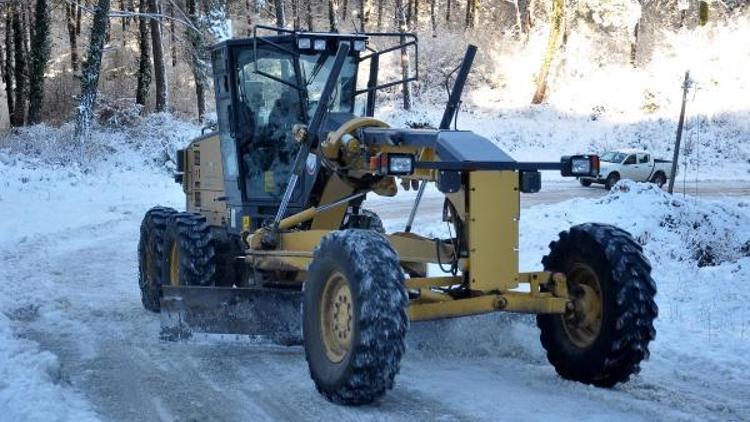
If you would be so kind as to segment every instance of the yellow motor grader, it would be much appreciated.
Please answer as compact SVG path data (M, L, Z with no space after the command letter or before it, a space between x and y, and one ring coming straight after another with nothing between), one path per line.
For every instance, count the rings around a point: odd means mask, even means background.
M470 46L457 72L441 124L437 129L395 128L373 117L377 92L418 78L418 43L414 34L366 34L310 33L258 26L252 38L227 40L213 47L212 60L218 127L178 152L176 178L186 193L186 211L155 206L143 218L139 248L139 283L145 308L162 314L162 337L181 340L202 333L220 333L266 339L283 344L303 344L311 376L319 392L330 401L352 405L371 403L392 387L404 353L409 322L496 312L536 313L542 342L550 362L562 377L607 388L637 373L655 335L655 285L641 248L627 232L609 225L590 223L574 226L553 241L539 271L520 273L518 264L520 193L538 192L541 184L540 170L560 171L564 177L596 176L599 166L597 156L567 156L556 162L518 162L487 139L472 132L450 129L477 48ZM405 230L386 234L378 215L362 207L367 195L396 196L400 186L418 190ZM443 218L452 229L448 238L426 238L410 231L426 185L433 184L444 196ZM400 80L379 81L380 63L391 52L409 72ZM375 47L393 39L391 46Z

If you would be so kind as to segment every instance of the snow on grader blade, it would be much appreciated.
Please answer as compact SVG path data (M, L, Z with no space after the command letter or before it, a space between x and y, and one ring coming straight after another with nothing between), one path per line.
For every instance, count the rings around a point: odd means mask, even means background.
M302 344L301 315L301 292L293 290L274 290L250 288L190 287L163 286L161 302L161 338L170 341L187 340L199 334L209 334L232 335L238 338L246 337L255 340L265 340L285 346Z

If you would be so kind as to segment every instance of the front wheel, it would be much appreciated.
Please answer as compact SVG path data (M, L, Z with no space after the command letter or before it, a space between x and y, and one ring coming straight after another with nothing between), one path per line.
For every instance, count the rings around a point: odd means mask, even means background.
M550 362L562 377L606 388L628 380L630 376L640 371L640 363L649 356L648 344L656 337L653 322L659 312L654 301L656 287L650 275L651 268L640 247L627 232L609 225L589 223L572 227L570 231L561 233L559 239L550 244L550 252L542 261L546 271L565 273L573 305L571 310L563 315L546 314L537 316L537 324L541 331L541 341Z
M404 275L400 268L398 256L384 236L369 230L352 229L333 232L325 236L316 250L304 287L303 312L303 327L305 352L311 376L319 392L329 400L340 404L359 405L370 403L384 395L393 385L405 348L405 337L408 326L406 310L408 299L404 285Z
M579 181L580 185L584 187L588 187L591 186L592 182L591 180L581 178Z

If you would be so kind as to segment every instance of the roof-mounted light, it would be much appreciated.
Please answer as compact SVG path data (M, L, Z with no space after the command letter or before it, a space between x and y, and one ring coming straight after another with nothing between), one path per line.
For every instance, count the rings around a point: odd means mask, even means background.
M311 47L311 39L309 38L299 38L298 41L298 49L310 49Z
M352 43L352 47L354 51L356 51L360 52L365 50L366 46L366 41L364 40L354 40Z
M314 42L314 50L321 51L326 49L326 40L324 39L315 39Z

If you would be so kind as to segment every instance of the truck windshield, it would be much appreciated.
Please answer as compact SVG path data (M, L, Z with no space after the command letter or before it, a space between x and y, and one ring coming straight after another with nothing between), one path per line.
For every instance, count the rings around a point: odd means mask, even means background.
M600 156L600 161L605 162L616 163L620 163L624 160L627 155L628 154L618 152L614 152L610 151L611 152L606 152Z

